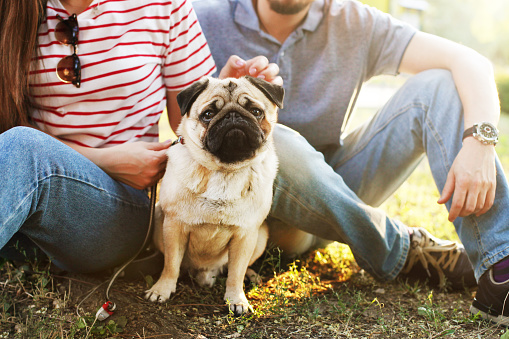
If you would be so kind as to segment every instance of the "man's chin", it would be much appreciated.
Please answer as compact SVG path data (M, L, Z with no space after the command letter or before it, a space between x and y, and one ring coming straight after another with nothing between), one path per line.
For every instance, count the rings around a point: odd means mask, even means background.
M272 0L268 0L271 10L279 14L284 15L293 15L301 12L308 9L308 6L315 0L308 0L288 1Z

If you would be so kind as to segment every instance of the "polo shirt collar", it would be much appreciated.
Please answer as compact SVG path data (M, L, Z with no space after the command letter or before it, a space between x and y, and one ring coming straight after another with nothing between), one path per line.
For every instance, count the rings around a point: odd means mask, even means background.
M258 18L255 10L253 6L252 0L229 0L233 3L232 10L232 14L235 22L252 30L259 31L260 29ZM300 28L310 31L316 30L324 15L325 0L315 0L311 5L307 16Z

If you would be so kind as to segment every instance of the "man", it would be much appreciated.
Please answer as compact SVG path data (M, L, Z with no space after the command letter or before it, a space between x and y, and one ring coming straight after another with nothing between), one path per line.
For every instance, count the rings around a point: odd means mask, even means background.
M355 1L309 0L209 0L194 2L194 7L219 69L233 53L244 59L261 54L279 65L286 92L284 106L279 115L279 121L299 132L310 144L288 129L280 128L275 131L276 145L280 159L280 171L274 187L275 196L271 214L272 218L323 238L343 242L349 245L359 265L376 278L390 280L401 274L436 279L443 287L445 279L456 288L462 281L467 285L480 284L471 310L487 318L509 323L509 308L503 304L509 288L509 277L504 271L509 253L507 216L509 197L508 185L495 151L496 131L500 110L491 64L473 50L438 37L420 32L384 13ZM446 205L464 247L434 238L422 229L411 229L376 208L406 179L424 156L428 157L432 173L441 194L438 202ZM341 135L343 124L347 121L362 83L379 74L396 74L400 72L415 74L371 120L345 137ZM482 124L483 137L474 138L472 126Z

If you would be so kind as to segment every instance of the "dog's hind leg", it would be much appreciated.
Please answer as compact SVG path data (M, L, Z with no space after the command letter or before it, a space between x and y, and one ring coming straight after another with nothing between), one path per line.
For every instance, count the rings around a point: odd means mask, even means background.
M199 285L201 286L205 286L212 287L216 281L216 277L219 275L220 271L219 269L208 269L206 270L199 270L196 275L195 278Z
M156 248L162 253L164 253L163 234L164 213L159 203L159 201L155 206L154 215L153 226L152 224L153 230L153 242Z
M271 217L268 222L270 233L270 247L278 247L282 252L285 257L292 258L314 249L323 248L332 242L301 230L293 226L284 223Z
M267 223L264 221L260 228L259 227L257 242L253 254L249 263L250 266L262 255L265 250L269 235L269 231ZM246 272L246 276L251 283L257 284L261 284L261 277L252 269L248 267Z
M260 227L258 231L258 235L256 245L253 253L249 262L249 265L251 265L264 253L268 239L269 235L269 231L267 223L264 221Z

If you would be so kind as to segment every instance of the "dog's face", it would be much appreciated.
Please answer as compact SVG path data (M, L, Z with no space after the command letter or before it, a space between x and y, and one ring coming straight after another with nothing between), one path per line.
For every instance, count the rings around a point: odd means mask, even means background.
M267 141L277 120L277 109L283 106L284 91L282 87L253 77L229 78L221 80L209 77L205 77L179 93L177 99L183 117L178 132L184 137L185 141L195 143L201 151L207 152L224 164L232 164L242 162L253 158Z

